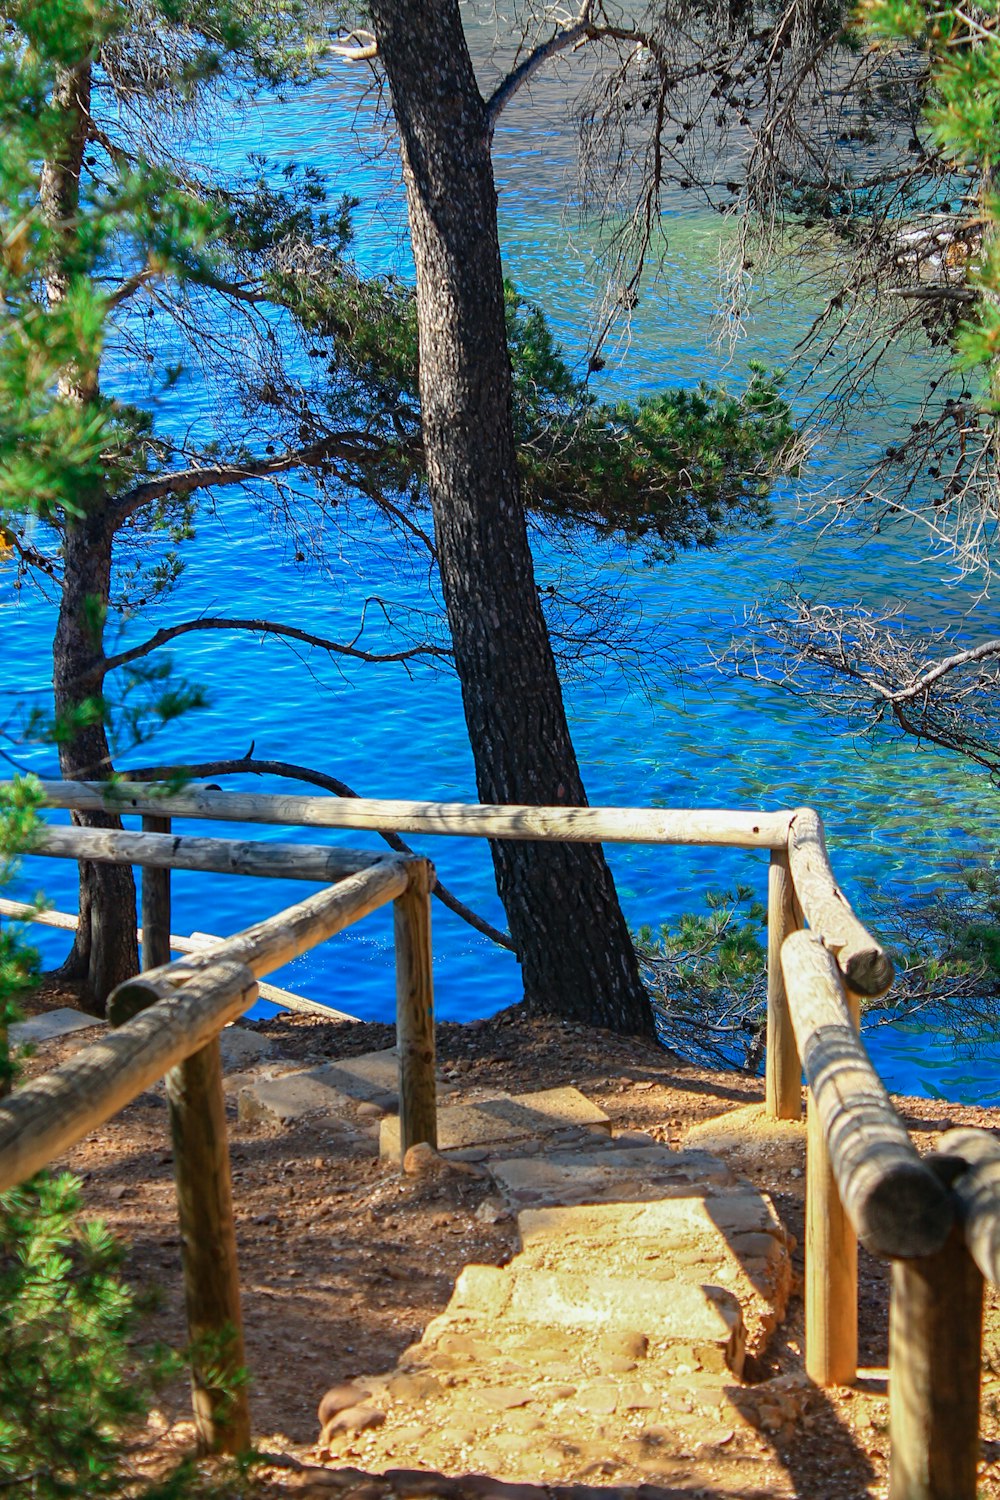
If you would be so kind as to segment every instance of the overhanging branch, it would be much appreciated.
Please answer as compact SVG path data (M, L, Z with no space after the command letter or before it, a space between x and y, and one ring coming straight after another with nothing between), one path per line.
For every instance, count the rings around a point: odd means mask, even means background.
M555 55L592 37L595 33L592 23L593 0L586 0L577 17L560 28L549 39L532 50L513 71L504 78L487 101L486 114L491 134L502 110L522 87Z
M284 623L267 620L205 616L160 629L146 641L114 656L103 659L92 675L103 675L145 657L177 637L199 630L237 630L289 638L330 653L372 663L399 663L423 656L447 658L453 655L448 648L436 646L428 642L395 652L370 652L356 646L338 642Z
M187 765L165 765L130 769L122 773L123 779L137 781L153 781L180 778L188 779L242 773L277 776L313 784L344 798L354 798L360 795L339 779L307 767L288 762L254 759L251 750L242 758ZM493 926L461 901L438 880L433 893L442 903L469 925L498 945L512 952L516 951L509 935ZM379 835L395 852L413 854L413 849L397 833L379 829Z
M373 33L365 29L354 29L341 42L330 47L332 54L342 60L352 63L372 61L379 55L377 41Z
M181 497L203 490L269 479L299 468L305 468L338 459L356 463L373 461L385 450L383 441L356 432L334 434L306 447L258 460L199 466L158 476L135 485L119 497L109 511L110 523L116 527L142 507L168 497Z

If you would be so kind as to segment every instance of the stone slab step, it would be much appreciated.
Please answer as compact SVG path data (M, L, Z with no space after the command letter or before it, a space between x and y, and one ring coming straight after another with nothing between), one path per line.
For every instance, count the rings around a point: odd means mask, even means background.
M341 1077L339 1085L346 1092L361 1100L370 1101L382 1096L396 1095L398 1091L398 1072L399 1062L396 1047L364 1054L351 1058L339 1059L331 1066Z
M784 1245L787 1234L768 1198L748 1185L708 1197L689 1195L641 1203L602 1203L591 1205L557 1205L520 1211L517 1220L522 1252L529 1257L557 1246L560 1256L593 1256L613 1245L617 1249L634 1243L638 1254L646 1258L679 1243L723 1241L731 1245L749 1236L755 1249L762 1248L761 1236L771 1237Z
M288 1072L276 1077L262 1078L240 1091L239 1116L246 1122L288 1123L311 1115L341 1115L358 1103L376 1103L385 1108L398 1108L398 1059L395 1049L387 1049ZM245 1066L252 1058L246 1055L233 1065ZM223 1034L224 1044L229 1031L228 1027Z
M262 1078L240 1090L238 1096L238 1117L244 1123L286 1124L294 1122L312 1115L341 1115L350 1110L356 1101L337 1085L334 1070L322 1067L283 1073L278 1077Z
M108 1023L104 1019L89 1015L71 1007L62 1007L43 1012L24 1021L11 1024L9 1028L10 1044L18 1046L30 1043L38 1043L70 1035L77 1031L97 1027L106 1027Z
M554 1207L520 1211L517 1220L522 1249L516 1263L541 1270L556 1269L584 1274L592 1267L613 1263L617 1274L629 1274L659 1285L670 1296L678 1279L695 1277L727 1288L736 1296L742 1309L748 1352L759 1357L785 1311L792 1284L791 1250L795 1247L768 1198L747 1184L706 1197L688 1196L663 1199L657 1202Z
M565 1131L580 1132L584 1142L589 1131L611 1132L609 1116L574 1087L565 1087L518 1095L502 1094L470 1103L444 1106L438 1109L438 1150L445 1151L494 1146L508 1149L512 1143L543 1140ZM400 1131L398 1117L388 1117L380 1123L380 1155L391 1161L399 1161Z
M676 1152L660 1145L553 1152L533 1157L512 1157L491 1162L489 1170L511 1204L517 1208L550 1205L655 1201L669 1197L697 1197L735 1185L735 1175L719 1159L701 1151Z
M228 1072L247 1069L267 1058L275 1057L277 1050L275 1044L268 1036L231 1024L222 1029L219 1035L221 1057L223 1069Z
M745 1342L741 1310L736 1297L725 1288L677 1277L669 1287L641 1276L592 1271L588 1274L567 1270L536 1270L516 1262L511 1267L467 1266L459 1277L445 1317L484 1321L494 1330L505 1320L521 1325L536 1324L555 1330L553 1342L564 1342L566 1329L630 1332L640 1335L656 1346L681 1342L694 1348L704 1368L742 1370Z

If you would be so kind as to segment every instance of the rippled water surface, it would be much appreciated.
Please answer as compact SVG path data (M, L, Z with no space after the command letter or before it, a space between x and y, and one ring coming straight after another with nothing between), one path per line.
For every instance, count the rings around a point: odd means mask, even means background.
M889 531L863 545L841 529L818 532L799 523L795 495L781 492L776 529L663 567L592 545L569 561L538 542L542 575L560 565L584 588L618 587L622 614L649 643L646 691L611 669L568 681L572 728L592 803L774 808L810 802L824 813L837 873L860 910L872 912L872 893L927 898L960 860L997 834L997 800L979 775L948 757L910 746L859 743L797 698L720 673L710 664L738 627L746 604L791 581L806 594L844 601L906 598L916 618L939 625L965 604L960 591L945 589L911 537ZM367 796L476 800L472 766L455 681L429 669L348 665L340 670L271 641L212 633L176 642L177 670L209 688L210 707L186 717L139 754L162 761L239 756L255 741L257 755L324 768ZM295 565L285 537L235 492L201 515L176 596L123 630L124 642L138 641L160 625L212 610L283 619L344 640L354 634L363 600L375 594L395 606L427 604L426 579L417 568L398 566L377 521L366 520L350 547L333 542L327 577ZM794 285L774 285L731 369L712 338L721 226L679 207L666 216L664 269L642 297L625 363L602 377L604 390L630 392L721 377L738 384L745 353L782 365L806 326L811 304ZM554 122L565 85L551 80L513 108L495 143L507 274L547 307L568 350L582 351L594 293L587 236L567 211L571 140ZM356 253L368 271L409 268L394 153L361 159L354 125L370 145L372 132L359 76L339 74L290 103L268 103L232 125L232 138L215 145L234 159L264 145L274 158L309 160L328 171L336 187L359 197ZM712 850L615 850L609 851L629 921L658 923L700 906L702 891L739 880L766 889L766 855ZM388 1019L394 1007L390 920L384 912L276 974L274 981L366 1017ZM466 1019L489 1013L519 996L514 960L437 906L434 949L439 1016ZM871 1042L890 1087L957 1098L991 1100L1000 1090L1000 1055L994 1046L973 1060L953 1055L932 1032L882 1029ZM173 930L229 933L303 895L309 886L176 874ZM45 703L50 681L51 604L26 591L18 597L0 572L3 686L22 701ZM470 904L501 924L487 848L474 840L426 840L443 879ZM877 433L826 436L811 458L808 486L835 495L859 446ZM70 869L35 859L25 869L25 885L44 884L51 903L67 910L76 902ZM205 421L205 395L193 375L176 390L162 420L184 426ZM43 773L53 769L50 755L26 751L21 760ZM44 935L46 957L57 958L66 940ZM900 359L898 400L907 400L907 365ZM257 829L254 836L286 840L296 831Z

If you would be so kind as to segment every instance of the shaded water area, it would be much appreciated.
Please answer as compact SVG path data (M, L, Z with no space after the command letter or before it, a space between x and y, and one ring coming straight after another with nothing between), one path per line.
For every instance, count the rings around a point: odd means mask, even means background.
M618 597L611 612L644 647L643 683L602 660L567 675L567 698L575 741L593 804L780 808L809 802L823 812L836 871L859 911L877 927L883 902L926 901L998 834L998 798L980 773L930 748L859 741L798 697L718 671L713 659L739 630L746 606L789 583L810 597L840 602L905 600L914 622L939 629L969 603L961 586L947 587L914 536L901 528L863 539L839 524L822 531L801 521L800 495L785 487L775 495L775 528L664 565L606 543L536 537L539 573L591 597L603 589ZM367 796L473 801L477 796L456 681L424 664L403 668L331 662L270 640L213 633L179 639L172 652L178 674L207 686L210 701L121 762L199 760L255 754L325 769ZM142 640L160 626L210 612L286 620L343 641L355 635L365 600L379 598L390 613L429 606L426 564L403 558L380 517L354 509L350 539L327 526L325 568L300 564L282 526L234 491L200 513L177 593L120 628L122 645ZM775 278L731 364L716 342L713 315L727 226L681 202L667 207L662 268L644 290L623 362L611 361L594 389L625 394L719 378L738 387L750 355L780 367L789 361L815 306L794 276ZM544 306L571 356L582 357L594 298L591 237L572 214L572 132L561 124L566 85L553 78L517 100L497 132L495 155L507 275ZM286 160L308 161L327 172L335 190L357 196L355 254L363 270L408 272L404 211L393 149L361 155L374 138L363 76L345 69L289 101L265 103L233 121L231 137L213 143L233 163L265 147L277 168ZM629 922L659 924L702 906L704 891L743 882L766 891L766 857L746 851L609 849ZM389 1019L393 1008L390 917L382 912L276 975L275 982L367 1018ZM1000 1049L987 1046L975 1060L959 1057L927 1026L874 1033L875 1060L892 1088L984 1103L1000 1093ZM515 960L437 906L435 944L438 1015L448 1020L484 1016L519 997ZM53 605L0 573L4 690L28 705L48 705ZM173 930L230 933L302 896L302 885L176 874ZM487 847L479 840L414 840L458 896L502 926ZM879 443L878 429L822 435L811 456L803 487L834 500L865 446ZM214 398L192 370L158 404L163 427L207 431ZM44 887L53 906L75 909L75 880L68 866L36 859L26 863L22 888ZM910 365L901 353L892 390L899 410L912 398ZM43 774L55 774L52 752L25 748L18 760ZM391 638L371 608L364 639L374 649ZM60 957L66 939L42 935L47 960ZM285 840L295 832L259 828L253 836ZM139 390L133 371L118 371L123 390ZM345 844L370 845L366 835L327 836ZM264 786L247 777L226 785Z

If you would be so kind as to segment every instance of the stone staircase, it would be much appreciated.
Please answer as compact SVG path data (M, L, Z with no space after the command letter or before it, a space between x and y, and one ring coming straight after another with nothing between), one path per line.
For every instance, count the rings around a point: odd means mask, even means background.
M791 1287L790 1241L769 1199L704 1148L672 1150L639 1131L614 1132L607 1114L573 1086L515 1095L466 1085L460 1102L454 1090L441 1090L438 1152L415 1146L403 1166L412 1174L472 1174L490 1178L494 1194L480 1208L516 1217L519 1249L506 1266L467 1264L446 1307L391 1370L363 1371L324 1397L318 1456L330 1473L395 1476L487 1474L510 1484L666 1485L671 1493L778 1497L795 1493L774 1449L788 1443L813 1392L801 1376L752 1384L754 1369L783 1314ZM303 1068L273 1054L266 1037L233 1025L222 1033L224 1061L242 1120L275 1126L312 1117L378 1132L381 1156L399 1162L395 1052L388 1050ZM95 1025L93 1018L64 1012L25 1023L20 1040L38 1040Z
M573 1087L522 1095L494 1094L439 1109L439 1153L415 1147L404 1165L409 1172L487 1172L507 1210L516 1214L520 1250L506 1266L467 1265L447 1306L393 1369L363 1374L328 1393L322 1408L321 1460L373 1474L428 1468L457 1475L474 1471L517 1482L660 1483L689 1488L696 1469L703 1484L709 1464L715 1493L776 1495L772 1433L785 1431L800 1405L796 1392L769 1392L770 1408L757 1403L745 1378L782 1316L791 1286L790 1242L769 1200L707 1151L673 1151L637 1131L614 1135L606 1114ZM385 1052L352 1061L348 1086L340 1063L296 1075L334 1088L381 1087L396 1059ZM381 1154L399 1161L398 1119L381 1120Z

